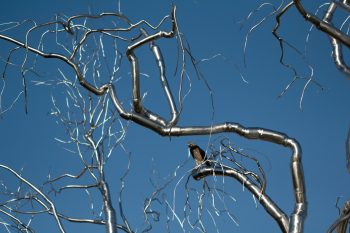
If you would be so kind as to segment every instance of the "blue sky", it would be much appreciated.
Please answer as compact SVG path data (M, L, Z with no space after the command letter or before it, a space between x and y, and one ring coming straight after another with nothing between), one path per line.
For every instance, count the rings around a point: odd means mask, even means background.
M305 232L321 232L326 230L338 214L335 204L338 196L342 204L350 195L348 185L350 178L345 165L345 141L349 124L350 109L345 99L349 99L349 80L337 70L332 60L329 39L320 32L312 29L307 46L307 58L303 58L290 48L286 50L286 60L294 65L302 77L309 77L311 73L308 65L312 65L314 78L323 88L314 84L309 86L304 95L301 110L299 102L306 80L298 80L282 97L277 98L293 78L293 73L279 63L280 52L278 43L271 33L275 21L271 18L249 35L244 64L243 48L246 34L255 23L270 11L268 6L241 23L260 2L256 1L223 2L199 1L119 1L67 1L35 1L13 0L2 2L0 22L19 21L30 18L40 22L51 20L55 14L74 15L90 11L94 13L117 11L119 6L122 12L135 22L144 18L154 25L170 12L172 3L177 4L177 15L180 28L189 44L193 55L198 61L203 76L198 80L193 68L187 63L188 71L191 78L191 92L185 99L179 125L207 125L229 121L237 122L247 127L261 127L283 132L298 140L302 146L308 203L308 215L305 225ZM217 143L219 136L228 136L237 147L252 154L260 160L268 178L267 193L288 214L294 208L289 167L290 152L284 148L266 143L246 140L235 135L193 136L181 138L163 138L155 133L136 124L121 120L122 125L127 126L127 134L122 147L116 148L106 168L115 204L120 186L120 179L128 164L127 157L131 154L131 167L125 181L124 202L125 213L134 229L143 230L143 201L154 191L150 179L163 185L176 172L176 176L164 192L170 203L176 203L176 212L181 218L183 205L186 196L185 183L193 164L186 146L188 141L195 142L205 149L209 143ZM55 95L59 101L64 101L64 90L58 87L35 86L32 80L49 80L60 77L58 67L69 76L69 69L60 62L39 60L39 76L28 75L28 115L24 111L24 101L21 97L14 107L4 115L0 122L1 129L0 142L1 151L0 162L17 170L23 169L22 175L40 187L48 175L57 176L65 172L77 173L81 167L80 161L53 138L65 139L65 130L50 113L52 108L51 96ZM221 217L215 217L219 232L252 232L256 230L278 232L278 226L264 211L260 205L256 207L252 195L234 180L216 181L208 177L208 181L212 186L224 184L225 190L237 200L227 202L238 223L239 227L225 215ZM142 77L143 92L147 94L144 105L168 118L167 102L162 99L158 78L151 59L147 59L147 53L143 51L139 52L146 57L141 63L141 72L148 75ZM285 16L280 33L300 50L304 51L305 41L310 27L294 9ZM68 192L58 197L52 196L62 212L82 217L89 217L89 199L85 192ZM169 81L177 97L178 76L173 78L176 63L176 41L159 41L162 47L167 66ZM6 96L3 100L5 105L21 91L21 75L13 69L7 79ZM117 76L121 79L117 87L127 107L131 97L128 65L125 59L125 64ZM42 217L46 222L34 220L32 226L37 226L38 232L59 232L50 217ZM83 230L87 232L104 232L104 228L65 223L68 232ZM204 205L208 232L215 232L209 213L213 213L209 197ZM0 170L0 179L9 187L15 190L18 184L9 173ZM162 206L154 206L163 212L159 225L155 224L152 232L164 232L166 220ZM1 58L8 49L9 43L0 41ZM181 232L176 218L170 225L173 232ZM200 190L203 183L190 179L190 186ZM11 35L24 40L20 29ZM195 207L197 193L191 192L191 201ZM309 7L314 12L320 1L314 1ZM211 105L210 92L205 82L213 93L214 111ZM24 59L19 55L14 58L18 64ZM189 82L185 81L184 88L190 88ZM100 207L96 196L95 209ZM121 127L118 121L114 127ZM6 232L4 228L0 228L0 232Z

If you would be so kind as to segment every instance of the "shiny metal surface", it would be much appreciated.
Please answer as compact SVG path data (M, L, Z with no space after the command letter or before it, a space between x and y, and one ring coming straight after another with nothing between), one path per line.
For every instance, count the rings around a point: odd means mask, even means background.
M331 36L329 36L333 51L332 56L336 65L340 71L344 73L349 76L350 74L350 69L345 63L343 56L343 51L341 42L337 39ZM336 10L338 5L335 3L331 3L328 8L322 20L330 24L332 24L331 22L333 18L333 16ZM344 3L341 4L344 6L349 6Z
M346 233L346 231L348 227L350 218L350 200L348 200L344 205L340 213L339 217L335 221L330 227L327 231L327 233L331 233L335 231L337 232L335 233Z
M324 32L329 36L333 51L332 55L337 68L349 77L350 73L350 69L348 65L344 62L343 56L342 45L344 45L350 49L350 37L339 29L333 26L332 21L333 15L338 7L340 7L349 13L350 13L350 7L349 2L345 0L341 1L331 1L325 14L323 18L324 19L320 19L316 16L306 11L302 4L300 0L293 0L293 2L300 13L305 19L311 23L318 29Z
M126 54L131 66L132 86L132 98L133 106L132 111L126 111L117 94L117 90L113 83L107 83L98 87L86 81L79 65L74 58L88 36L96 32L105 33L113 31L117 32L130 30L146 21L135 24L131 24L127 18L118 14L111 14L128 23L130 27L113 29L87 30L82 38L69 56L53 53L46 53L27 44L5 35L0 35L0 39L5 40L45 58L51 58L60 60L69 65L74 71L81 86L98 96L108 93L116 110L122 118L132 121L163 136L210 135L224 133L233 133L248 139L265 141L287 147L291 150L290 170L292 175L292 182L294 194L294 210L289 216L280 209L276 203L255 184L250 179L248 175L221 164L217 164L213 167L201 166L193 172L193 177L200 179L214 174L229 176L241 183L256 197L265 209L281 228L282 232L299 233L303 232L303 225L306 217L307 207L304 179L301 156L301 149L297 141L283 133L268 129L257 127L245 127L235 122L227 122L220 124L204 126L178 126L177 123L180 116L165 74L165 67L161 50L154 41L164 38L182 37L177 28L175 12L177 7L173 7L171 15L172 29L167 32L161 31L148 35L144 29L140 29L142 38L127 47ZM159 70L160 79L165 96L168 102L171 116L169 121L145 108L142 104L140 90L140 72L135 49L148 44L154 56ZM105 216L106 232L111 233L117 232L118 228L130 232L127 226L118 227L116 216L111 200L108 186L104 179L103 166L103 158L96 149L95 154L99 169L99 177L96 176L97 183L103 198ZM79 26L73 23L74 19L81 17L97 18L110 14L105 13L95 16L91 15L75 16L68 19L67 23L57 22L71 35ZM308 15L302 7L300 1L294 1L299 10L309 21L321 23L323 22L315 20L313 16ZM64 231L60 223L61 216L55 213L54 206L48 201L62 233ZM95 148L94 141L90 138L91 147ZM333 29L327 24L325 31ZM182 104L179 100L180 110Z
M254 184L246 175L237 170L233 168L228 167L221 164L215 164L210 167L203 165L193 170L192 175L195 179L199 180L208 176L218 176L216 175L231 177L235 179L247 188L256 198L266 211L277 223L281 229L282 232L286 233L288 232L289 224L288 216L277 206L267 194L261 193L261 189Z

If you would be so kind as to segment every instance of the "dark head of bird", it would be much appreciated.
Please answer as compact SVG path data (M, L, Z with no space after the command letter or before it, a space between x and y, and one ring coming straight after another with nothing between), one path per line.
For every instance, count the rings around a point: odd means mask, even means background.
M195 144L191 142L189 142L188 145L189 149L192 149L190 150L198 148L198 145Z

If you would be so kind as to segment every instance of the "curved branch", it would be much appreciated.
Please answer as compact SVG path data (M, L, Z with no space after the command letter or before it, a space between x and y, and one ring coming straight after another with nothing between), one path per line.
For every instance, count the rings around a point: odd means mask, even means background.
M95 169L98 167L94 165L90 166L84 166L83 168L78 175L74 175L67 173L61 175L53 179L50 179L44 183L44 185L49 183L53 183L64 178L78 179L84 175L87 170L91 169Z
M218 175L223 176L228 176L233 178L240 182L245 187L252 193L261 204L267 212L277 223L283 232L286 233L288 232L289 224L288 216L271 200L269 196L261 192L261 188L254 184L246 175L241 172L236 170L236 169L219 164L215 164L214 166L209 167L204 164L193 170L192 174L193 178L197 180L205 178L207 176L214 176Z
M73 68L81 85L88 90L97 95L102 95L106 92L107 88L106 86L103 86L99 88L96 88L86 81L81 71L76 63L69 59L65 56L61 54L53 53L45 53L28 45L13 38L3 35L0 34L0 39L2 39L15 44L45 58L51 58L58 59L63 61Z
M330 36L329 37L332 47L333 51L332 56L337 67L340 71L348 75L349 77L350 73L350 69L345 63L343 57L342 49L342 45L339 41L339 40L334 37ZM337 7L337 4L333 3L331 3L328 8L327 12L326 12L324 17L323 20L324 21L332 25L331 23L333 16L334 13Z
M18 231L28 232L32 233L36 232L30 227L29 228L29 224L27 225L23 223L15 216L1 209L0 208L0 213L1 213L8 217L9 218L17 225ZM5 225L5 223L1 222L0 223L0 224Z

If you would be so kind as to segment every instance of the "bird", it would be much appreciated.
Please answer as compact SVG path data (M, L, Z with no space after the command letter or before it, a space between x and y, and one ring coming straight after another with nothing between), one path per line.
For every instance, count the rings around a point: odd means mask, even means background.
M197 145L193 143L188 143L188 146L191 154L196 163L197 166L201 164L205 161L206 161L206 165L210 165L209 161L207 161L207 157L204 150L202 149Z

